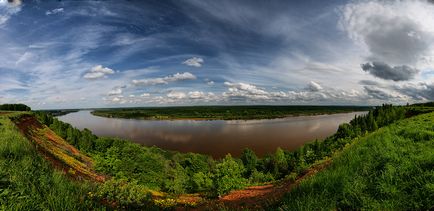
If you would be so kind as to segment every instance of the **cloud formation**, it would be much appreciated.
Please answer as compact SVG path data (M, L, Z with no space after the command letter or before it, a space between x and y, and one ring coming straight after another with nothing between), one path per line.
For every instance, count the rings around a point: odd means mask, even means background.
M64 12L64 8L57 8L55 9L46 11L45 15L46 13L47 17L48 15L52 15L60 13L63 13Z
M186 65L188 66L199 67L201 67L204 62L204 60L202 58L198 57L193 57L188 59L181 63Z
M323 89L322 86L317 83L313 81L310 81L307 87L306 88L308 91L315 92L319 91Z
M9 20L12 15L16 14L21 11L21 7L22 3L21 0L0 0L0 27L6 23Z
M381 62L372 62L370 63L366 63L361 65L362 70L371 74L379 78L386 79L384 80L403 81L413 79L415 75L419 73L419 70L408 66L406 65L399 66L395 66L393 67L385 63Z
M175 99L183 99L187 97L187 96L184 92L176 91L172 91L168 93L167 96L168 98Z
M384 90L377 87L371 86L364 86L364 89L368 95L374 98L381 100L386 100L386 101L396 97L387 91Z
M108 94L110 96L117 95L121 95L123 92L121 88L122 87L115 87L115 88L111 90Z
M137 86L147 86L163 84L167 84L170 82L180 81L189 80L195 80L196 78L196 76L188 72L183 72L185 73L177 73L173 75L168 76L161 78L142 79L140 80L133 80L132 83Z
M411 83L403 85L395 85L393 88L397 91L410 97L414 100L417 101L434 101L434 84L432 83L420 82L422 83L415 83L417 84Z
M97 65L92 68L85 74L84 74L83 78L91 80L95 79L99 79L104 77L107 75L116 73L115 72L115 71L107 67L103 67L102 65Z
M433 32L434 27L431 19L434 15L424 12L434 9L434 7L424 1L357 1L345 5L342 9L342 16L340 22L342 28L346 31L350 38L357 42L360 46L365 47L369 54L367 59L371 61L384 61L385 63L397 65L398 64L413 65L421 61L432 48L432 35L429 31Z

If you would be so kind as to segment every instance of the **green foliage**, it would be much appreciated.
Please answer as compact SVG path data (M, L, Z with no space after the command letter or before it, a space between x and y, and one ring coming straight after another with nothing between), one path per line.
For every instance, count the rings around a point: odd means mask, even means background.
M258 159L255 153L250 149L246 148L247 149L244 149L240 157L246 169L246 175L247 177L251 175L255 170L256 172L256 167L258 160Z
M0 105L0 110L7 111L29 111L32 109L26 105L22 104L2 104L4 105Z
M114 202L115 206L123 209L138 209L151 208L153 207L152 196L151 192L147 188L142 185L138 184L137 181L128 181L124 179L112 179L99 186L95 193L91 192L88 193L89 196L98 200L106 200L109 202Z
M197 192L205 192L211 190L213 187L213 183L212 176L210 173L198 172L199 173L195 173L192 178L193 184L193 189Z
M434 206L434 175L433 171L434 161L434 146L433 125L434 113L431 113L400 121L371 134L359 140L333 159L333 163L329 168L302 182L299 187L288 193L278 208L273 208L280 210L352 210L356 209L367 210L431 210Z
M8 119L15 114L0 117L0 210L79 210L100 209L102 207L93 201L85 197L86 193L94 190L94 186L86 182L77 183L66 178L63 174L53 169L51 165L43 158L39 154L28 140L24 138L12 122Z
M97 110L91 113L98 116L137 119L221 119L225 120L236 119L265 119L285 117L291 115L307 115L324 114L357 111L363 111L370 110L372 107L344 106L194 106L190 107L143 108L125 108Z
M192 153L179 153L166 151L155 147L147 147L116 138L101 138L94 135L87 129L81 131L69 125L58 120L47 113L37 112L38 118L70 143L82 151L86 152L92 156L95 162L95 169L99 172L111 176L117 180L131 180L142 186L152 190L163 191L174 194L203 192L209 195L226 193L234 189L238 189L250 184L255 184L282 179L289 175L295 178L316 162L330 156L352 142L353 138L364 135L368 132L405 117L405 108L383 105L363 116L358 116L348 124L341 125L336 134L322 141L317 141L307 144L292 152L278 148L275 153L259 159L252 150L245 149L239 159L235 159L229 156L220 161L215 161L209 156ZM233 111L228 108L223 113L231 115L243 108L243 116L263 107L235 107ZM225 107L218 107L214 111L212 107L201 107L197 112L199 116L206 112L216 112ZM304 111L319 112L324 107L305 107ZM264 115L270 111L269 107L258 113ZM176 108L173 112L183 111L191 108ZM288 109L286 106L280 109Z
M235 161L229 153L223 160L222 162L217 164L215 169L214 180L217 194L222 195L229 192L231 190L235 189L239 189L243 187L247 184L247 180L243 176L245 169L242 163Z
M256 170L252 172L250 176L249 181L252 184L259 184L273 181L274 179L273 175L270 173L266 173L258 171L256 171Z
M188 178L186 170L178 163L174 162L170 162L167 173L166 178L164 182L165 190L172 193L179 194L184 193L186 188L186 185L188 181Z

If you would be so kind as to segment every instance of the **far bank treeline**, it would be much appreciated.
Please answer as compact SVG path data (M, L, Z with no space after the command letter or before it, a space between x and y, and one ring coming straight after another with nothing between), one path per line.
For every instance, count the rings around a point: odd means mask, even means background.
M0 106L0 111L31 111L31 108L28 106L24 104L3 104L1 105Z
M98 137L94 135L87 128L81 131L68 124L62 122L43 112L35 112L41 122L47 125L58 134L80 150L92 156L95 161L95 167L97 171L113 177L112 181L105 184L108 191L99 193L100 197L107 198L127 203L135 200L121 198L127 195L134 196L129 191L137 190L137 187L144 187L150 190L157 190L175 194L188 193L202 193L211 197L224 194L234 189L238 189L251 185L274 181L285 178L290 179L295 179L316 162L331 156L335 152L340 150L355 138L406 117L409 111L408 107L384 105L371 110L368 114L361 116L356 116L350 123L341 125L336 134L327 138L323 141L316 141L309 143L294 151L288 151L278 148L275 153L258 158L252 150L246 148L239 158L234 158L229 154L221 160L217 160L205 155L193 153L182 153L166 151L156 147L146 147L124 140L113 138ZM129 183L129 188L117 188L120 184ZM120 191L128 193L116 193Z
M190 106L186 107L172 107L126 108L104 109L97 109L91 113L98 116L133 119L193 119L216 120L255 119L264 119L281 118L289 116L308 115L330 114L337 113L357 111L367 111L373 108L372 107L360 106Z

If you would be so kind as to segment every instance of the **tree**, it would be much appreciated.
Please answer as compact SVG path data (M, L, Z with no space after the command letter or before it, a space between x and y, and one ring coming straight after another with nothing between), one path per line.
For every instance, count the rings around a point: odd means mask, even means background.
M286 174L288 169L288 166L286 158L283 150L279 147L276 150L274 157L274 163L278 172L275 172L276 179L277 178L279 178L281 176Z
M179 194L185 192L186 185L188 180L188 178L187 174L182 166L178 163L171 161L169 164L169 168L166 169L168 170L166 173L167 178L164 180L164 184L165 188L167 191L172 193Z
M31 108L26 105L22 104L2 104L4 105L0 105L0 110L15 111L31 111Z
M216 193L220 196L231 191L229 190L237 189L241 188L245 186L248 181L242 176L245 171L243 164L238 162L232 158L232 156L228 153L221 163L217 164L216 166L214 178Z
M213 186L213 182L209 174L208 174L201 172L197 172L199 173L195 173L192 178L193 184L193 191L196 192L200 192L209 191Z
M242 153L240 158L242 161L246 170L246 175L247 177L251 175L252 172L256 170L256 166L258 161L258 159L255 153L250 149L249 148L245 148Z

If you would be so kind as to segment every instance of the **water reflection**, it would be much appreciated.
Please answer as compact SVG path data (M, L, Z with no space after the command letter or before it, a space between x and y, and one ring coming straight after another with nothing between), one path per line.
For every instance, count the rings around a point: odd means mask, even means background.
M318 139L322 139L336 132L339 124L350 121L356 115L364 114L366 112L357 112L341 114L310 116L291 117L282 119L262 120L201 121L185 120L148 120L150 121L124 119L106 118L94 116L88 111L80 111L59 117L60 120L67 122L80 129L87 128L97 135L102 136L118 137L132 140L132 141L149 146L155 145L164 149L174 150L184 152L194 152L208 154L216 158L224 156L227 153L238 156L245 147L251 148L259 155L274 152L277 147L292 150L302 145L306 142Z

